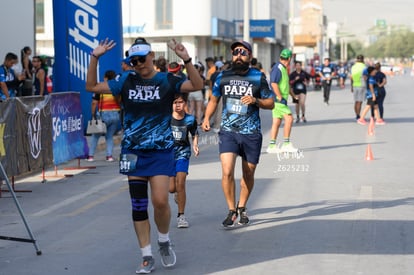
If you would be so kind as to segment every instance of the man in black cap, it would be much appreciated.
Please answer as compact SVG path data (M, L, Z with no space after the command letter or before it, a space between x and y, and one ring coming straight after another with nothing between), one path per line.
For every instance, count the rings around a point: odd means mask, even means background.
M222 224L225 228L235 226L236 219L240 216L238 224L245 225L250 222L246 211L246 205L254 185L254 174L260 156L262 144L261 124L259 113L259 108L272 109L274 105L273 94L270 89L265 75L258 70L250 68L250 64L252 57L252 49L249 43L245 41L238 41L231 44L232 56L232 64L231 69L220 72L215 81L202 125L204 131L210 131L210 120L221 98L223 107L219 136L219 149L222 168L222 187L229 211L227 216ZM242 176L240 184L240 192L239 201L236 205L234 170L237 156L242 156Z

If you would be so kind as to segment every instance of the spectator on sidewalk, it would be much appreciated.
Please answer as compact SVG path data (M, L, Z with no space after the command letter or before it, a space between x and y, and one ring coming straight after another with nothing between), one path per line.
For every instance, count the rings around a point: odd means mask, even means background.
M92 100L92 106L91 114L96 118L101 118L106 125L107 130L105 134L106 154L106 161L110 162L114 162L113 153L113 149L114 143L113 139L115 134L117 131L120 124L120 112L121 108L117 98L110 94L104 94L94 93ZM89 154L87 161L91 162L94 161L94 156L98 143L101 134L92 134L90 139ZM116 73L111 70L107 70L104 75L104 82L116 78Z
M25 79L21 88L21 95L24 96L31 96L33 92L33 79L34 75L33 70L33 62L30 58L32 51L30 47L29 46L25 46L21 51L21 56L22 74L26 75L25 76Z
M3 64L0 67L0 100L5 100L11 97L17 97L17 91L21 83L21 81L25 79L25 74L16 74L12 67L18 63L18 58L16 54L10 52L6 54Z

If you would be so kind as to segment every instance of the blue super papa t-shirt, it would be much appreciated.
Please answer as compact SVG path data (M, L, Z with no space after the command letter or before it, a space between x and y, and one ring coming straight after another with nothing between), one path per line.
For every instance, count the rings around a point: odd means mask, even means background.
M173 148L174 141L171 130L172 104L174 100L174 95L179 92L182 84L185 80L170 73L158 72L152 79L143 79L139 74L134 71L126 71L119 75L115 79L107 81L113 96L120 96L124 112L123 125L124 133L121 145L123 149L134 150L161 150Z

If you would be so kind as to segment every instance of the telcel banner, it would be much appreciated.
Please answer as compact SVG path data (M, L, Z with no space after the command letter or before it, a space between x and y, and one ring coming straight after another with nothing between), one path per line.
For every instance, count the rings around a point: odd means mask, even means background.
M99 41L108 38L117 42L116 47L110 51L100 60L98 77L103 79L104 71L109 70L120 71L121 67L120 61L123 54L122 15L122 0L53 0L54 43L55 51L54 78L54 87L55 91L60 92L73 91L81 93L82 110L84 121L84 126L91 115L91 109L90 107L92 94L85 91L86 75L91 56L90 53L99 43Z

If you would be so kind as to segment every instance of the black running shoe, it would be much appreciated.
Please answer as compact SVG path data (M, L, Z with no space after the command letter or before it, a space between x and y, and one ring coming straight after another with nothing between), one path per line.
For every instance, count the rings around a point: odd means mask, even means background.
M235 220L236 220L238 215L237 212L238 211L230 210L226 218L223 222L222 225L225 227L230 227L234 226Z
M241 225L245 225L249 224L250 221L247 215L247 212L245 207L241 207L243 208L239 208L238 210L240 217L239 222L237 222Z

